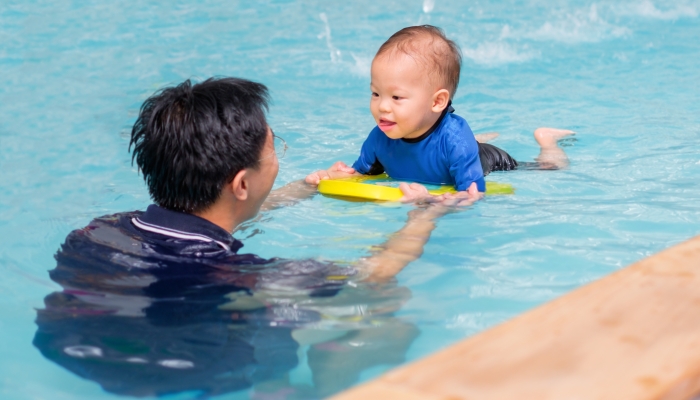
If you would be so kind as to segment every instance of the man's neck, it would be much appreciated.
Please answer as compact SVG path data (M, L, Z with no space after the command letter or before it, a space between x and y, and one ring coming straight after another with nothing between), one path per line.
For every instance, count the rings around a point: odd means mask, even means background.
M207 220L231 233L233 232L238 225L245 220L235 211L237 207L228 204L220 198L217 202L205 210L193 214L199 217Z

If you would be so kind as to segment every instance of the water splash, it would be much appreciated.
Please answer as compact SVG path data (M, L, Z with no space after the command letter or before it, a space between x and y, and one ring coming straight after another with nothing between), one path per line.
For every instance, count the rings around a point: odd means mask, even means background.
M331 35L331 31L327 16L324 12L319 14L319 18L323 21L325 28L324 32L318 35L318 38L321 39L325 38L327 47L330 52L331 61L336 64L339 60L341 55L341 51L334 46L332 42Z
M359 76L369 76L371 68L371 58L359 56L354 53L350 53L355 63L351 67L351 71L355 74Z
M428 14L429 13L434 9L435 4L435 0L424 0L422 8L424 13Z

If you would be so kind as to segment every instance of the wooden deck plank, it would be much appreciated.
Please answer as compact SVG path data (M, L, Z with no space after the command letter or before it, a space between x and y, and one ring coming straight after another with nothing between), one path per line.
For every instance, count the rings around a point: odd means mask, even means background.
M337 395L336 400L361 399L592 399L686 399L700 392L700 235L576 290L506 322L418 361L391 371L375 380Z

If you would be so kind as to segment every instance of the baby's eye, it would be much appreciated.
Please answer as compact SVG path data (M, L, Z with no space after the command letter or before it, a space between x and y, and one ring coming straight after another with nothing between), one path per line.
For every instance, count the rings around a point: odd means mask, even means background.
M392 99L394 100L398 100L401 98L398 96L392 96Z
M374 92L372 92L372 96L374 97L378 97L379 96L378 93Z

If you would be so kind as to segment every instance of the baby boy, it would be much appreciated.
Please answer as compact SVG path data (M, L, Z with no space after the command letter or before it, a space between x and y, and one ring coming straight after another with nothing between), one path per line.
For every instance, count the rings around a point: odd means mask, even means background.
M350 168L339 162L329 169L315 172L306 177L306 183L316 184L323 179L332 179L359 174L377 175L385 172L393 179L433 184L452 184L458 191L473 194L485 191L484 175L492 171L515 169L519 164L504 151L488 144L479 144L466 121L453 113L451 102L459 82L461 63L460 50L454 42L446 38L441 29L427 25L405 28L391 36L378 50L371 67L371 96L370 109L377 124L363 144L359 158ZM553 169L561 167L566 157L557 145L557 140L574 132L548 128L539 128L534 134L542 150L535 167Z

